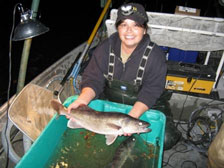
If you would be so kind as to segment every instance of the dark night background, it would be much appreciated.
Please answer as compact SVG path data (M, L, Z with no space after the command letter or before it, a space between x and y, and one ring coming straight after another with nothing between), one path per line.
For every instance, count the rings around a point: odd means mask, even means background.
M39 20L48 27L51 28L49 32L33 39L30 52L26 78L26 84L49 66L69 52L71 50L83 42L87 41L103 9L100 6L100 0L64 1L53 1L41 0L39 6L38 15L41 16ZM0 71L1 75L0 86L0 104L4 103L6 100L9 75L8 69L9 65L9 39L12 26L13 10L16 3L22 3L24 8L31 8L31 0L11 0L8 2L2 2L1 7L1 26L0 59ZM139 0L135 2L143 3L147 11L169 13L174 13L176 5L184 6L201 9L201 16L214 17L224 17L224 7L219 4L219 0ZM23 41L18 42L12 42L12 73L11 94L15 93L17 84L18 74L23 46ZM113 8L117 8L124 2L128 2L130 1L113 0ZM16 25L18 24L19 18L19 14L17 9L16 16Z

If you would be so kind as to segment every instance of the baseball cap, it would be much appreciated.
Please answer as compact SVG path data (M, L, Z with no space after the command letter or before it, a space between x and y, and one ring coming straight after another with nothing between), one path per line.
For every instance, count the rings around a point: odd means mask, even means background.
M135 3L127 3L129 4L125 4L119 7L118 10L116 23L117 23L122 20L126 19L130 19L133 20L138 23L142 25L143 24L147 22L148 22L148 17L144 8L141 4Z

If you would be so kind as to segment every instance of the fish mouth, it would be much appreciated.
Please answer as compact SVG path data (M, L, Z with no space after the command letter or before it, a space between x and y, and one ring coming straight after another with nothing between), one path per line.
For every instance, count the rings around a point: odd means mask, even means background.
M151 130L152 129L148 128L150 125L150 123L145 123L139 128L143 131L141 132L150 132Z
M143 128L143 132L151 132L151 129L149 128Z
M137 134L150 132L153 131L149 128L145 127L142 127L137 130L136 131Z

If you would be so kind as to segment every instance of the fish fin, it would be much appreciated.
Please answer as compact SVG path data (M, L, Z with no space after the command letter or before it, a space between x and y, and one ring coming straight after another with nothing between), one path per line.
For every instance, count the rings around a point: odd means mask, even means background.
M83 127L76 123L74 120L70 119L69 120L67 124L67 127L75 129L76 128L83 128Z
M105 135L106 139L106 143L107 145L111 145L116 139L118 135Z
M135 161L137 156L135 155L130 155L128 156L131 161L134 162Z
M116 130L120 130L121 128L121 126L111 123L107 123L107 125Z

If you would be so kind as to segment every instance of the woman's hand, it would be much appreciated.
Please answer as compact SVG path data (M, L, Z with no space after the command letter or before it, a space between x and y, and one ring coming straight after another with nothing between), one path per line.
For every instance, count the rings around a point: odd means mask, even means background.
M87 105L88 103L83 100L79 99L77 99L77 100L70 104L68 108L68 113L71 113L71 110L74 109L78 108L80 105Z
M88 87L84 88L83 88L77 100L73 102L73 103L69 105L68 109L68 113L72 112L71 111L71 109L75 109L79 107L79 106L85 104L83 105L88 105L89 102L95 97L95 93L93 89Z
M134 118L137 118L138 119L144 112L148 110L148 107L144 104L141 102L136 102L133 107L129 113L130 116ZM128 133L124 133L124 136L130 136L133 134Z
M95 97L95 93L93 89L88 87L84 88L83 88L77 100L70 104L68 108L66 109L68 109L68 113L71 113L71 110L74 109L78 108L81 105L88 105L89 102ZM69 119L71 117L67 116L65 116Z
M137 101L134 105L132 109L130 110L129 114L131 117L138 118L146 111L149 109L148 106L147 106L143 103L139 101Z
M70 104L68 108L67 107L68 113L71 113L71 110L74 109L78 108L79 106L84 104L85 105L89 104L84 101L80 99L77 99L77 100ZM68 115L66 115L66 118L68 119L72 118Z

